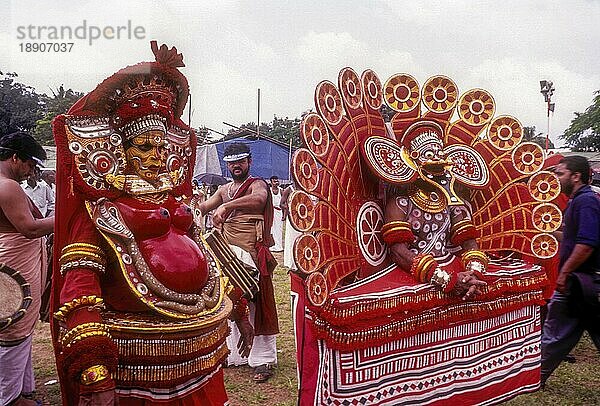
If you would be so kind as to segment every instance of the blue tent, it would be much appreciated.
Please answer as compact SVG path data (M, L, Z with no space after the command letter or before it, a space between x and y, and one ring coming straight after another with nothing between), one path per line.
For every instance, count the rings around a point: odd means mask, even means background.
M273 140L262 138L257 140L253 140L244 138L237 138L220 142L215 144L217 149L222 175L228 177L232 177L229 172L223 159L225 146L233 142L243 142L249 146L252 154L252 165L250 171L251 175L268 179L272 176L278 176L281 180L286 181L290 179L289 165L290 153L289 147L282 143Z

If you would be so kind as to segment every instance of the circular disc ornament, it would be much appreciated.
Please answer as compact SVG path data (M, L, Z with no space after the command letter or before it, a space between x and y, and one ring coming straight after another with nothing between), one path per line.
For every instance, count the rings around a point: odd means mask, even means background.
M408 112L414 110L420 103L419 85L415 78L407 74L396 74L387 80L384 86L383 94L387 105L393 109L400 112Z
M353 109L356 109L360 107L362 99L362 93L360 80L356 72L350 68L344 68L340 73L338 78L340 90L340 92L347 106Z
M461 96L459 103L458 111L460 118L468 124L476 126L481 126L492 120L495 110L495 103L493 97L486 91L482 89L472 89Z
M315 91L315 103L320 116L331 125L336 125L342 120L343 110L341 96L334 84L328 81L322 81L317 87Z
M299 149L293 154L292 165L295 180L298 182L303 189L309 192L314 191L318 183L319 176L318 171L317 162L311 153L305 149Z
M558 251L558 242L555 237L550 234L538 234L532 239L531 244L531 249L533 254L537 257L543 259L547 259L553 257Z
M386 254L386 246L382 239L381 229L384 223L384 216L383 211L379 205L374 202L370 201L364 203L359 210L357 216L357 234L359 247L363 256L368 263L373 266L378 266L385 260Z
M512 158L513 164L519 172L527 175L535 173L541 169L545 159L544 153L541 147L537 144L529 142L521 143L521 144L512 151Z
M310 113L303 119L301 130L301 136L307 148L317 156L322 157L327 154L329 146L329 137L325 122L323 120L320 116L314 113Z
M530 193L535 200L542 202L549 202L558 197L561 192L560 183L558 177L555 173L548 171L540 171L531 177L528 182L528 188Z
M315 219L315 205L309 194L303 191L294 191L291 196L289 205L290 215L290 219L293 225L297 230L304 231L309 231L313 226Z
M116 175L121 173L125 170L126 164L122 149L107 142L95 142L87 145L82 150L81 154L77 155L75 159L82 176L87 184L97 189L103 190L109 188L108 182L106 184L105 177L109 174Z
M312 235L308 234L304 234L294 241L293 252L295 261L300 271L304 273L313 273L317 268L321 259L321 255L317 239Z
M560 210L556 205L549 203L543 203L533 209L532 216L533 223L535 228L541 232L550 233L559 229L561 225L562 221L562 214Z
M422 99L427 108L431 111L438 113L448 112L456 106L458 97L458 89L455 83L450 78L443 76L434 76L427 80L423 87L422 94L423 92Z
M318 307L322 306L325 302L328 296L328 288L326 280L324 276L319 272L315 272L310 274L305 283L306 283L307 296L311 304Z
M30 285L20 273L7 265L0 263L0 332L23 317L30 306L32 302L31 290Z
M488 130L488 140L493 146L501 150L511 150L517 146L521 141L523 137L523 130L519 121L512 117L508 116L498 116L491 124Z
M383 103L383 98L382 85L380 80L373 70L366 70L363 74L361 79L363 88L363 96L368 105L375 110L379 110L379 109Z

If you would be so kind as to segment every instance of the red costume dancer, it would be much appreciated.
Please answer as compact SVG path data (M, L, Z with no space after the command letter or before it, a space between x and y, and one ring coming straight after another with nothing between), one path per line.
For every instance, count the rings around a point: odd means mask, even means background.
M422 88L410 75L397 74L383 85L373 71L365 71L360 78L350 67L340 71L338 86L324 80L315 91L316 112L305 116L300 133L306 148L298 149L293 158L293 174L299 188L290 198L289 209L293 226L303 234L294 243L294 256L299 270L292 277L300 388L300 404L493 404L539 387L540 329L538 305L543 303L543 289L548 280L542 267L515 257L542 261L555 255L558 245L551 233L560 226L561 212L552 202L561 191L556 175L543 169L545 153L535 144L522 142L523 129L517 120L508 116L494 117L495 103L490 94L478 88L460 95L453 81L441 75L428 79Z
M226 294L230 289L193 224L191 209L180 201L186 195L191 196L191 178L195 157L196 138L192 130L180 120L188 95L188 82L177 68L184 66L181 55L163 45L159 49L154 41L151 45L157 61L128 66L107 79L53 123L58 159L58 196L55 241L55 267L52 304L54 315L52 330L64 405L93 404L118 397L121 405L163 404L168 405L224 405L227 401L220 365L229 353L224 342L228 332L227 320L234 306ZM247 327L246 306L236 302L234 317L243 327Z

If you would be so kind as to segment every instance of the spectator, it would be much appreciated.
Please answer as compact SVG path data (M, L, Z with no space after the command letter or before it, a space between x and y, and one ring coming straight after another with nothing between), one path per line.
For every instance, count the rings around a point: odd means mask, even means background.
M255 303L250 303L250 320L255 330L255 335L251 352L247 358L237 356L233 352L228 359L229 365L241 365L245 363L254 368L254 382L266 382L272 375L272 368L277 362L276 335L279 331L272 279L273 271L277 264L268 248L273 244L270 231L272 222L273 212L271 197L267 184L263 179L250 176L252 160L250 150L246 144L235 142L228 145L225 149L223 158L234 180L222 186L205 202L200 205L201 212L206 213L214 209L213 222L216 228L222 229L223 235L229 244L240 248L250 255L259 272L259 293ZM235 347L239 334L231 323L232 331L227 340L230 350Z
M600 328L598 295L600 264L600 200L589 185L590 165L586 158L579 156L569 156L560 161L555 171L559 178L562 190L570 199L565 213L562 232L556 232L561 241L560 250L560 270L555 291L548 306L548 314L544 325L542 337L542 364L541 375L542 387L553 372L579 341L585 329L600 352Z
M282 190L279 185L279 178L273 175L270 179L270 188L273 202L274 216L271 231L274 241L274 245L269 249L273 252L279 252L283 251L283 227L284 217L282 209L280 206L282 197Z
M50 185L50 187L55 194L56 192L56 185L55 181L56 175L56 171L53 169L47 169L42 171L41 176L42 180L44 180L49 187Z
M35 401L25 398L35 390L35 384L31 358L32 334L38 317L46 267L46 245L43 237L53 231L54 217L44 218L22 189L18 182L26 179L33 171L37 162L47 157L43 149L30 135L24 133L14 133L0 138L0 261L20 272L30 286L32 299L30 307L22 318L0 331L0 404L17 406L26 405L36 405Z
M46 182L42 180L40 167L36 166L33 171L26 180L21 185L26 194L29 196L41 213L43 217L48 217L54 215L55 203L55 195L53 190Z

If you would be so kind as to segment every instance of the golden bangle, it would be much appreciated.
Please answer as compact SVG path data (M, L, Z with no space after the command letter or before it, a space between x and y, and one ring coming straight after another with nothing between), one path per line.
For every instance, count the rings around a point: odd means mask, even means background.
M59 258L59 262L62 262L72 257L77 257L79 258L84 257L89 257L104 261L105 257L98 254L94 252L88 251L83 251L80 250L76 251L70 251L66 253L65 253Z
M68 331L62 338L61 343L63 347L69 347L75 343L89 337L96 336L105 336L110 338L109 330L107 325L103 323L91 322L93 323L87 323L81 324Z
M489 259L487 255L482 251L478 250L470 250L465 252L461 255L461 259L464 266L465 266L471 261L477 261L481 262L487 269L487 267L489 263Z
M431 266L431 265L435 263L435 260L432 254L419 254L413 258L412 265L410 271L416 278L419 282L425 282L425 277L427 272Z
M385 230L393 228L410 229L411 229L410 225L408 222L404 221L391 221L386 223L382 226L382 230Z
M55 318L60 321L65 321L67 316L74 311L79 308L83 307L94 308L100 310L104 310L104 300L94 295L88 296L81 296L63 304L54 314Z
M80 380L81 384L86 385L91 385L95 383L99 382L110 377L110 374L107 367L103 365L95 365L86 369L82 372L80 376Z
M100 255L103 254L103 250L99 247L95 245L86 243L71 243L73 244L69 244L62 248L61 253L61 255L66 253L66 252L74 250L83 250L100 254Z
M454 234L458 232L462 231L470 227L473 227L471 220L462 220L456 223L451 227L450 234Z

